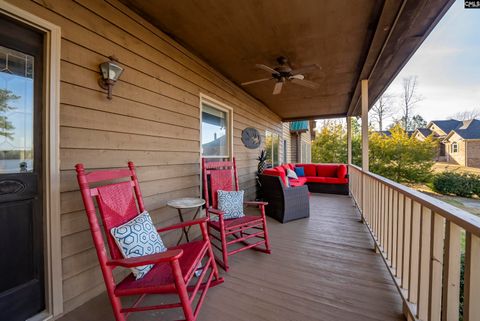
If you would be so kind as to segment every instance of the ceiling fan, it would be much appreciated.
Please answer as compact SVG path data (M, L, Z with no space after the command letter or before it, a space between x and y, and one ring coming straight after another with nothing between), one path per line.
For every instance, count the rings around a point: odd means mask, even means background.
M259 79L242 83L240 84L243 86L271 80L276 80L273 90L273 96L281 93L283 86L287 81L292 83L313 89L319 88L319 84L305 79L304 73L311 72L321 68L315 64L297 68L294 71L288 63L288 58L281 56L277 58L278 65L273 68L263 64L256 64L255 66L258 68L271 73L271 77Z

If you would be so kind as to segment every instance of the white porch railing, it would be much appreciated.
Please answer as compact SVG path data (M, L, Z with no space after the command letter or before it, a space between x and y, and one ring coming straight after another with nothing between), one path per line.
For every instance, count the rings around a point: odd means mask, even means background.
M378 175L363 171L357 166L349 165L350 191L374 240L376 248L382 256L394 280L403 299L405 314L409 320L448 321L459 321L462 241L465 237L465 260L463 317L465 321L480 321L480 219L462 210Z

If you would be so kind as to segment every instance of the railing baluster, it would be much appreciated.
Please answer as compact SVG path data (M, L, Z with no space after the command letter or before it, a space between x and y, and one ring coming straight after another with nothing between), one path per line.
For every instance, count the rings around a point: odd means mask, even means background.
M385 235L385 245L384 247L386 255L387 260L391 260L391 252L389 251L390 247L390 233L391 213L391 188L387 188L386 193L387 191L386 198L386 211L385 216L386 214Z
M409 254L410 258L409 285L409 301L416 304L418 299L417 297L418 285L418 271L419 263L420 239L421 217L421 205L417 202L412 202L411 234L410 249Z
M443 256L445 231L445 219L434 212L431 219L431 247L430 251L431 255L430 260L430 269L429 292L429 302L428 321L441 321L442 282Z
M391 260L392 266L396 271L397 265L397 247L398 219L398 199L399 193L395 190L393 196L393 210L392 223L393 221L392 228L392 244L391 253L392 251Z
M428 305L430 273L430 254L431 246L430 248L431 238L431 220L432 212L427 208L422 205L421 216L420 241L418 284L418 291L417 296L418 300L417 309L417 317L421 320L427 320L428 316Z
M445 238L444 261L443 291L442 306L442 320L445 321L459 320L459 304L460 282L460 248L461 230L459 226L447 220L446 227Z
M465 301L464 310L464 321L476 321L480 320L480 237L473 235L469 231L466 233L465 274L464 285L465 283L464 294Z
M399 195L398 225L397 230L397 265L396 276L401 279L403 278L403 251L404 253L403 246L404 225L405 209L405 199L404 195Z
M402 258L403 264L402 272L403 270L402 281L402 288L408 290L409 286L409 274L410 258L409 254L410 244L410 240L411 218L412 214L411 210L412 202L410 198L406 197L405 202L404 218L403 227L403 254Z

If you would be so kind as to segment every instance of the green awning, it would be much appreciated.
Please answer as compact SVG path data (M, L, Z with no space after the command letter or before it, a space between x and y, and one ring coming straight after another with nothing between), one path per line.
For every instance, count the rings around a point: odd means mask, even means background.
M307 121L295 121L290 123L290 131L299 132L297 131L302 131L302 132L310 130L309 129L309 122Z

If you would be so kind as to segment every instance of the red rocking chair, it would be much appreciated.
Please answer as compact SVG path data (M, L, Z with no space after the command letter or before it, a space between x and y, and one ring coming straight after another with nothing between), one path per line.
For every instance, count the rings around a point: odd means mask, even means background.
M202 239L170 248L166 252L133 258L124 258L110 232L112 228L123 224L133 219L145 210L143 201L133 163L128 162L129 169L107 170L86 173L82 164L76 164L77 177L90 226L93 239L109 298L117 321L125 321L129 313L134 312L163 309L182 308L186 321L195 321L208 289L208 288L223 282L223 278L219 277L206 226L207 218L200 219L159 229L159 233L196 225L200 227L202 234ZM116 285L113 274L113 270L118 267L128 268L141 266L153 264L153 268L142 278L138 280L131 273ZM147 294L177 294L179 298L179 303L160 304L151 306L139 305ZM93 197L96 199L110 254L110 258L107 253L99 222L97 218ZM94 187L89 184L129 177L129 181ZM139 296L131 307L123 307L120 298L128 296ZM193 306L198 293L198 303ZM203 265L202 269L198 269L199 264ZM194 276L197 271L198 278Z
M208 220L208 231L211 238L211 242L222 254L222 259L216 257L217 263L227 272L229 268L228 261L229 256L248 249L252 249L271 254L266 222L265 207L268 203L262 202L246 201L243 205L250 206L257 206L260 210L260 216L246 215L243 217L231 219L224 219L224 213L217 208L217 190L230 191L239 191L238 179L235 159L232 161L208 162L202 158L203 189L206 206L206 213L209 218L213 215L218 216L218 221L214 220ZM229 247L235 244L242 246L229 251Z

